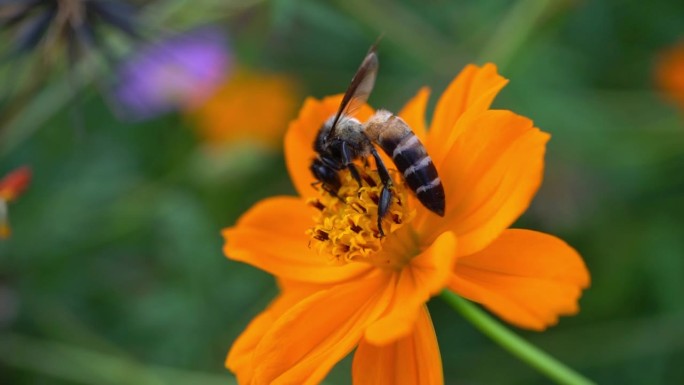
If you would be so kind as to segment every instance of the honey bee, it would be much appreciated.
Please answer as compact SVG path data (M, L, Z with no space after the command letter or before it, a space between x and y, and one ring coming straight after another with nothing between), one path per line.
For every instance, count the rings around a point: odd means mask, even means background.
M378 202L378 216L377 220L380 236L385 236L381 221L388 211L392 196L393 181L374 144L378 146L390 157L406 183L424 207L443 217L445 210L445 195L443 186L436 169L424 146L404 120L388 111L380 108L365 124L352 117L353 113L366 102L374 86L379 64L375 45L373 45L365 57L345 93L337 113L329 118L321 127L314 142L314 149L317 154L310 167L311 172L323 189L335 196L342 185L338 174L341 170L348 169L355 180L362 186L362 179L353 162L358 159L368 160L369 155L373 157L383 186Z

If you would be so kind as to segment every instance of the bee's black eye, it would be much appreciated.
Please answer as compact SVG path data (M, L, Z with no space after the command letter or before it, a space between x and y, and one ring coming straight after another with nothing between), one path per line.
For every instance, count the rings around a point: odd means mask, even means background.
M311 163L310 169L314 177L319 181L323 183L325 189L328 190L337 191L341 187L341 183L338 175L336 170L328 166L324 162L317 158Z

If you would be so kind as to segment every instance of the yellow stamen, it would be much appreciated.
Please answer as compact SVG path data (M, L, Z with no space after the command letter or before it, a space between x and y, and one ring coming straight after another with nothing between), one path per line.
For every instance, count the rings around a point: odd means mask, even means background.
M315 226L307 232L311 237L311 247L315 248L321 255L329 256L333 262L346 263L355 261L366 262L384 266L394 266L402 262L393 256L389 256L382 252L384 245L388 242L394 244L399 233L403 237L407 227L403 231L399 231L415 217L415 211L409 207L407 188L401 182L392 185L392 198L389 209L382 221L382 226L385 236L381 236L377 223L379 198L383 187L377 171L358 165L363 182L361 188L347 169L340 172L341 187L336 197L319 187L320 197L309 200L309 204L319 210L314 216ZM395 181L402 180L396 175L392 175Z

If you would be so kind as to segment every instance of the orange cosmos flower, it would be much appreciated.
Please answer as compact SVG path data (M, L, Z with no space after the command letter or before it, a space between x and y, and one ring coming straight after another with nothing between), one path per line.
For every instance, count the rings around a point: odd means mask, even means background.
M7 203L17 199L20 195L27 187L31 177L31 172L28 167L24 166L13 171L5 176L0 182L0 239L8 238L11 232L9 225L7 211Z
M299 99L295 82L287 77L275 74L259 74L240 70L229 78L207 101L193 110L189 111L189 118L203 139L211 143L227 143L242 140L247 140L270 147L277 147L281 144L283 134L286 127L284 123L294 117Z
M656 70L655 74L658 87L664 92L664 95L684 109L684 41L666 50L661 54L656 66Z
M340 359L356 348L353 363L353 383L443 384L442 369L437 342L425 302L446 288L479 303L506 320L520 327L541 330L556 323L559 315L576 314L581 290L589 285L589 275L580 255L563 241L548 234L528 230L506 229L525 211L542 180L544 150L550 136L534 127L532 121L509 111L489 109L490 104L507 80L498 75L494 64L481 67L469 65L450 85L438 102L430 129L426 130L425 111L429 91L423 88L398 114L414 129L434 161L445 188L447 209L444 218L427 211L394 174L393 200L388 215L382 220L387 237L378 238L376 201L381 188L375 168L358 162L365 181L361 189L346 170L340 173L342 185L337 198L314 187L309 165L315 155L311 144L322 123L336 112L342 96L306 100L298 118L291 123L285 138L285 152L288 169L300 197L272 197L253 206L234 227L224 230L226 256L249 263L276 276L282 292L264 312L252 321L230 350L226 363L242 384L317 384ZM362 122L373 113L366 105L356 115Z

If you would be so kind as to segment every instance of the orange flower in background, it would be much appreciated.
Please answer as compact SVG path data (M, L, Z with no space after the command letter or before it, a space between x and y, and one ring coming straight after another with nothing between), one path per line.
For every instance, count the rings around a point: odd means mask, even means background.
M5 176L0 182L0 239L4 239L10 236L11 230L9 226L7 203L11 202L18 198L28 185L31 177L31 172L29 168L25 166L13 171Z
M296 84L292 79L282 75L272 74L259 74L241 70L233 75L204 103L196 109L189 111L189 117L200 136L210 143L228 143L243 140L250 141L273 148L279 147L286 128L286 122L294 117L299 100Z
M684 41L662 52L657 62L655 74L657 85L663 92L667 98L678 104L682 108L684 108Z
M538 331L556 323L560 315L576 314L582 289L589 285L589 274L578 252L554 236L530 230L506 229L525 211L542 180L545 145L550 136L534 127L531 120L508 111L488 109L497 93L507 82L491 63L481 67L467 66L441 96L428 131L424 116L430 90L422 89L398 114L413 128L433 160L446 191L446 213L441 218L422 206L395 171L392 203L383 223L386 237L378 237L377 202L381 187L376 169L360 161L357 166L365 182L360 188L347 170L340 172L342 185L336 198L314 186L309 167L315 155L312 145L322 123L337 111L342 96L306 100L296 120L292 121L285 137L285 154L288 169L299 197L274 197L260 202L242 216L234 227L224 230L226 256L248 263L276 276L281 292L266 310L253 320L233 345L225 363L242 384L311 384L321 382L332 367L355 348L352 371L354 384L400 383L405 384L443 384L441 357L426 302L445 288L479 303L512 324ZM355 116L363 122L374 112L366 105Z

